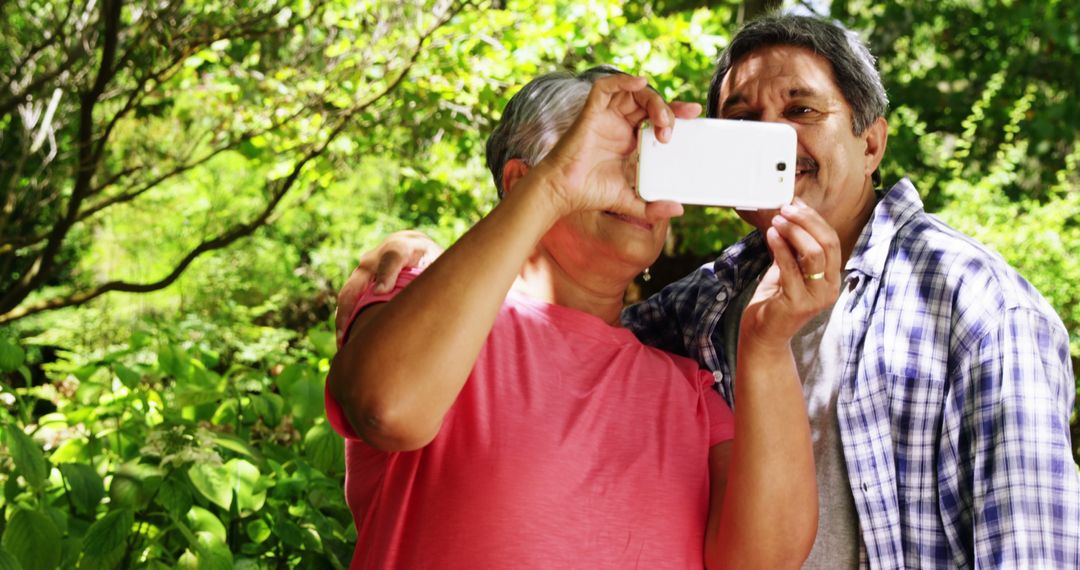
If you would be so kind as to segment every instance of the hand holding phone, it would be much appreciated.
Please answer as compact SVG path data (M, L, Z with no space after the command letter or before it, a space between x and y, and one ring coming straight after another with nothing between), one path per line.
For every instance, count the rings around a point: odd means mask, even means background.
M794 193L797 136L794 129L787 125L776 123L714 119L676 119L670 142L665 144L658 141L651 126L643 124L639 134L638 178L636 188L639 196L646 201L669 200L687 204L721 206L750 210L778 208L792 200Z

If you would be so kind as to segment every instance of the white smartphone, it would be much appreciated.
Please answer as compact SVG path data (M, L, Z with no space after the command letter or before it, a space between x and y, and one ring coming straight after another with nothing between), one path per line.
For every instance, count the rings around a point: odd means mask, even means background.
M796 132L791 126L776 123L714 119L676 119L671 138L667 144L657 141L652 125L644 123L639 134L639 146L637 194L646 201L669 200L687 204L731 207L749 210L778 208L793 199L796 168Z

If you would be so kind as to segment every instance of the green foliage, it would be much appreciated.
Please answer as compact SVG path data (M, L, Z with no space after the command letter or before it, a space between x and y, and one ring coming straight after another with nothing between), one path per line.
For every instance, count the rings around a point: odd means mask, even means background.
M975 180L1001 164L1001 154L1020 144L1023 149L1011 159L1014 174L997 186L1012 202L1031 198L1041 203L1054 198L1051 188L1058 184L1058 176L1076 147L1080 110L1074 103L1075 87L1080 79L1080 34L1072 23L1080 16L1080 5L1072 1L1020 2L985 1L930 3L904 1L887 3L850 0L833 3L834 14L863 33L877 54L892 104L890 139L885 168L886 179L912 173L924 189L936 189L927 196L931 209L949 209L953 204L935 191L953 180Z
M60 532L53 520L40 512L21 508L16 510L7 522L2 541L3 546L25 570L50 570L57 567L60 560L60 551L55 548L60 541Z
M329 362L307 339L254 367L234 362L235 355L209 352L186 340L136 334L131 343L92 360L62 359L47 366L50 375L63 380L43 387L3 387L19 403L51 401L57 410L38 418L31 437L10 417L3 429L14 472L3 479L5 492L1 506L12 513L4 529L3 548L24 567L116 568L160 562L167 566L228 567L242 563L264 568L279 560L289 565L346 566L355 536L342 488L343 454L342 440L328 428L323 417L322 382ZM325 329L320 326L308 336L319 338Z

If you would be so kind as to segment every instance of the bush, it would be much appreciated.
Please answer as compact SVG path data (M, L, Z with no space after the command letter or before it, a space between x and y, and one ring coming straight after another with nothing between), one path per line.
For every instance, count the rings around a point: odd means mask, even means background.
M265 368L239 358L239 350L220 355L174 333L156 337L137 332L123 348L86 361L66 352L57 362L42 363L40 347L21 347L10 339L0 339L1 413L4 447L0 454L0 533L0 568L17 561L24 569L68 567L231 568L347 567L356 534L343 493L343 442L324 421L323 384L334 336L324 325L311 330L306 338L278 342L280 352L255 362L271 363ZM35 371L46 371L45 380L35 382Z

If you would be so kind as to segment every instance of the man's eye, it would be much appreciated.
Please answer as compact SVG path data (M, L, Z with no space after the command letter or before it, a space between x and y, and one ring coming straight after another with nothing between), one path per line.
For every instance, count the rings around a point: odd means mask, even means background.
M788 110L788 115L803 115L808 114L813 112L812 108L804 106L796 106L798 107L793 107Z

